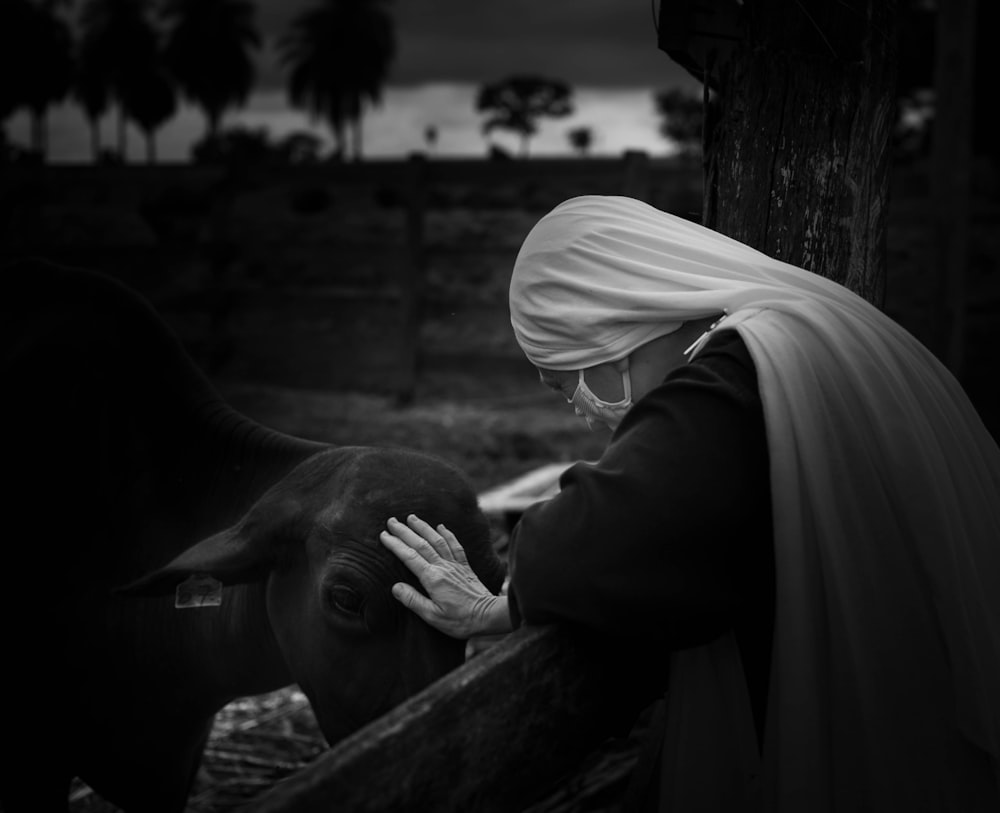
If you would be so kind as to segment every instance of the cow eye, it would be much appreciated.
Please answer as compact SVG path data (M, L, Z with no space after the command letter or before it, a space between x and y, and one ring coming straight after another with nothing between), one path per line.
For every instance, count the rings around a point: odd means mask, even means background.
M363 595L354 589L343 585L335 585L330 588L329 595L329 600L332 606L338 611L348 615L355 616L361 615L364 603L364 599Z

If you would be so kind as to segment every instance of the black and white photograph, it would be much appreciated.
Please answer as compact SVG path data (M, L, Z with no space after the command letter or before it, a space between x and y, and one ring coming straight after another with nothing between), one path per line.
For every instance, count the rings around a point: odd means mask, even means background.
M1 813L1000 813L1000 158L991 45L1000 5L964 0L0 0L0 304L2 308L4 497Z

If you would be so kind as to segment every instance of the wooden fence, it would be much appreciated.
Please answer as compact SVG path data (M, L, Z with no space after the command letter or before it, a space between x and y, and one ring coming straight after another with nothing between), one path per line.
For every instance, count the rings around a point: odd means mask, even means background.
M493 357L508 363L524 362L509 329L505 288L520 241L541 214L567 197L584 193L627 194L697 218L701 194L700 167L635 152L613 159L448 160L416 157L406 160L300 166L209 167L184 165L166 166L6 168L0 177L0 258L31 254L107 271L138 288L159 308L210 376L320 390L394 391L403 401L411 397L421 368Z
M196 167L76 168L8 171L0 180L0 258L34 254L111 272L149 296L212 376L225 375L321 389L370 387L374 380L391 381L400 399L412 397L418 372L430 357L460 352L521 358L507 324L506 282L521 239L540 214L574 193L626 194L696 218L700 199L700 171L633 152L618 160L432 161L427 159L305 168L256 168L236 174ZM619 721L604 716L618 665L566 629L523 628L335 747L252 805L252 811L506 811L527 809L584 759L621 730ZM462 313L478 328L490 318L502 322L508 345L484 346L454 339ZM352 216L365 207L390 213L390 227L360 236L349 233ZM307 214L298 219L269 204L256 222L245 211L270 197L279 197ZM349 225L332 236L309 231L316 222L335 218ZM268 216L288 221L270 234L256 233L247 223L269 227ZM461 211L469 229L461 239L449 234ZM497 230L482 224L503 221ZM386 325L400 326L390 337Z
M327 752L298 773L280 782L247 808L248 813L315 813L341 810L356 813L386 813L400 811L433 811L437 813L508 813L527 810L552 794L557 784L602 746L622 741L620 720L608 715L608 694L621 689L613 674L620 664L564 629L548 626L520 629ZM616 771L604 771L620 802L636 759L633 748Z

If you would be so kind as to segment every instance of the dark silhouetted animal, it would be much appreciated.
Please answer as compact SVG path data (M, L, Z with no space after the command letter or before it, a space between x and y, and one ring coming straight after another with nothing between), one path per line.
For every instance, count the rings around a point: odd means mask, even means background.
M503 573L474 493L460 471L436 458L401 449L331 446L295 438L258 425L226 404L145 299L106 276L25 260L2 268L4 525L2 697L6 700L1 797L5 812L65 810L69 783L77 775L108 800L129 811L182 811L215 712L232 699L297 683L308 696L327 741L338 741L463 661L463 644L438 634L392 599L389 585L410 577L376 537L388 517L414 512L435 523L444 522L465 542L472 564L492 589L499 589ZM191 574L209 574L224 585L219 606L175 607L176 587Z

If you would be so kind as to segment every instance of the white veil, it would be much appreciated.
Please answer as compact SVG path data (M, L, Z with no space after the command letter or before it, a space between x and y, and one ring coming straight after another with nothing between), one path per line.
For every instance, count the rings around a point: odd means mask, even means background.
M720 328L738 330L756 363L770 455L776 566L776 625L760 785L767 809L783 811L931 810L935 811L1000 810L1000 451L954 377L916 339L865 300L830 280L774 259L716 232L627 197L582 196L562 203L535 225L518 254L510 289L511 320L518 342L534 365L563 371L615 360L685 321L726 312ZM665 786L677 810L707 809L697 775L677 754L696 753L719 709L732 704L731 680L704 676L737 654L733 646L675 653L671 682L682 695L685 686L720 687L703 704L702 725L692 706L668 728ZM753 770L739 758L735 770Z

